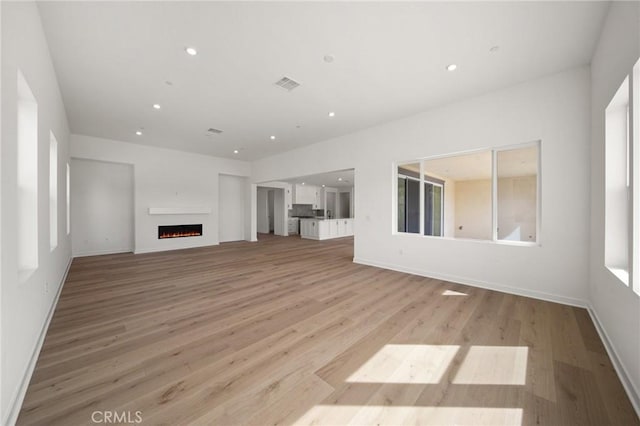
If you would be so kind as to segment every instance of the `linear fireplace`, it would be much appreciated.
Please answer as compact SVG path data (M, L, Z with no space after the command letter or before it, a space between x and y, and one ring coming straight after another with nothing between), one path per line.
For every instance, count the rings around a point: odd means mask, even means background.
M189 224L185 225L158 226L158 239L189 237L201 236L203 228L202 229L202 224Z

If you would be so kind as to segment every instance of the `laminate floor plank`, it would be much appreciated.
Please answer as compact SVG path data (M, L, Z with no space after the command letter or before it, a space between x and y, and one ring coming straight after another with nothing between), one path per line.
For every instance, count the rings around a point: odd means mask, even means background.
M283 425L402 424L573 425L640 425L639 421L586 310L353 263L353 238L319 241L260 235L258 243L236 242L218 246L139 255L117 254L74 259L49 329L18 419L18 425L91 425L94 411L133 416L139 411L143 425Z

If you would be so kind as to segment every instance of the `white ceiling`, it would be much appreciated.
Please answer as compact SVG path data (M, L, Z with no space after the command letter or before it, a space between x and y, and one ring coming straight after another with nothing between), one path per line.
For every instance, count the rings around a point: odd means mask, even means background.
M320 186L325 185L326 187L341 188L346 188L353 187L355 183L355 174L353 169L347 169L349 170L344 170L325 173L289 179L285 181L294 184L300 184Z
M253 160L402 117L436 106L588 63L609 5L601 2L457 2L451 3L339 2L82 2L40 2L39 8L73 132L107 138L226 157ZM298 81L302 85L289 93L273 84L285 75ZM183 52L186 45L198 48L198 55L192 57ZM222 129L222 135L206 136L206 130L211 127ZM455 73L444 70L450 62L459 65ZM323 60L325 54L335 57L330 64ZM500 50L491 54L490 47L498 45ZM152 108L154 102L162 105L160 111ZM328 117L328 111L335 111L336 117ZM142 137L134 133L144 127Z

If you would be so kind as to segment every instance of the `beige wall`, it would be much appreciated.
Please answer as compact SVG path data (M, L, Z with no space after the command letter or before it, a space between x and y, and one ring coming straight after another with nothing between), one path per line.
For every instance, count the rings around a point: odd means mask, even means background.
M536 240L536 221L537 207L536 203L537 183L537 176L524 176L518 177L502 178L498 180L498 239L535 242Z
M455 185L455 237L460 238L483 239L492 239L492 223L491 208L492 204L491 191L491 179L484 180L457 181Z
M502 178L498 180L498 204L497 208L499 232L498 238L521 241L536 241L536 207L537 181L536 176ZM454 185L446 184L455 188L451 191L455 194L453 203L445 202L445 217L450 224L452 216L454 224L453 235L445 232L445 236L453 236L457 238L492 239L492 207L491 182L490 178L481 180L457 181Z

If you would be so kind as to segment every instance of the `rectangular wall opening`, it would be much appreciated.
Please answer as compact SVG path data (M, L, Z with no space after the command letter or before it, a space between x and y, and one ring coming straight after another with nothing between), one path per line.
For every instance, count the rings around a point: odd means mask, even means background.
M394 226L396 232L420 234L427 236L515 243L539 244L540 212L540 141L511 146L482 150L463 154L455 154L430 158L414 163L402 163L397 165L394 186L396 201L395 209L397 222Z

